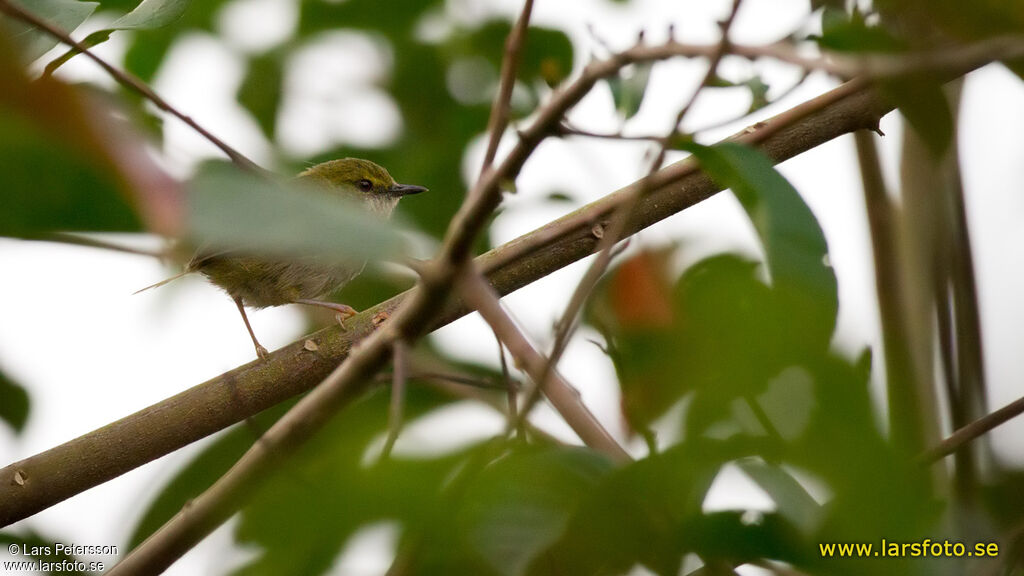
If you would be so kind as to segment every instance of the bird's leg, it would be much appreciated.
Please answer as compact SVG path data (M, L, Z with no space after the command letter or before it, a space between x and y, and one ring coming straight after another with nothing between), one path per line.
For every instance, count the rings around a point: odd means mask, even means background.
M346 329L344 320L359 313L350 306L333 302L307 299L297 299L293 302L307 305L323 307L338 313L334 316L343 329Z
M237 297L232 297L241 315L250 336L255 347L257 355L261 359L265 359L270 355L266 348L261 345L258 341L247 317L241 298Z

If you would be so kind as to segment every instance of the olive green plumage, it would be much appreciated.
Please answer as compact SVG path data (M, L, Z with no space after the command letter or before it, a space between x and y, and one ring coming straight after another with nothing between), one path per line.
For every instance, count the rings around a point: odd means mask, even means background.
M187 265L182 275L192 272L199 272L230 295L237 305L260 358L268 353L258 342L249 324L243 306L259 308L295 303L323 306L336 311L343 317L356 313L350 306L318 300L339 289L361 273L365 263L330 266L312 259L295 258L278 260L233 252L206 253L199 251ZM371 212L388 219L401 197L426 191L425 187L398 184L384 168L368 160L346 158L317 164L298 175L298 179L317 185L329 192L359 202ZM159 286L174 278L154 285Z
M328 267L315 262L304 262L300 259L277 261L238 255L205 255L199 254L189 263L188 268L199 272L234 298L240 298L245 306L260 308L290 304L302 299L321 298L340 288L359 274L365 263L353 265ZM387 219L403 195L425 191L423 187L399 185L384 168L368 160L347 158L318 164L300 173L298 179L317 184L327 191L361 202L368 210Z

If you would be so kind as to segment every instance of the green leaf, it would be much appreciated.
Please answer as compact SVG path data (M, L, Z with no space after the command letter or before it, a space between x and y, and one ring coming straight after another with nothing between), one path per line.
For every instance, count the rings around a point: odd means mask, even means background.
M373 215L355 201L313 187L301 181L277 182L265 177L241 171L233 166L218 163L206 165L192 181L188 192L190 213L188 223L191 234L198 241L215 249L241 250L274 256L323 258L330 262L347 263L395 258L402 254L405 242L394 224Z
M770 86L759 76L753 76L743 83L746 88L747 88L751 95L751 103L748 109L748 113L753 113L765 107L770 103L767 97Z
M71 32L89 17L100 4L96 2L81 2L74 0L10 0L28 11L67 32ZM25 23L13 21L5 16L1 21L9 35L20 45L23 58L28 62L36 60L57 45L59 41L49 34Z
M823 8L827 11L843 11L845 7L845 0L810 0L812 10L816 10Z
M607 82L611 90L616 109L625 120L632 117L639 111L648 85L653 64L639 64L622 69L618 75L608 78Z
M275 135L277 117L283 91L283 59L279 53L272 51L270 53L256 57L250 60L249 67L238 92L238 101L254 116L265 136L272 140Z
M802 363L828 350L838 308L836 278L827 261L827 243L814 217L795 190L773 168L768 160L753 150L732 143L712 148L680 141L680 147L693 151L706 171L724 187L731 187L748 213L764 245L771 285L764 283L757 264L729 254L708 258L691 266L671 290L667 276L669 259L634 257L614 270L598 291L586 318L604 334L621 385L623 412L635 430L642 431L688 393L694 394L686 419L687 434L701 434L730 415L733 401L759 395L785 367Z
M108 40L113 32L121 30L145 30L158 28L169 25L179 19L188 7L190 0L143 0L135 9L114 21L110 27L95 31L82 40L81 44L86 48L90 48ZM76 49L72 48L47 65L44 74L48 75L53 73L57 68L79 53Z
M128 201L120 191L116 176L82 150L72 145L67 133L60 136L0 103L0 202L4 206L0 213L0 236L31 238L55 231L140 231L140 224Z
M929 470L908 458L883 435L877 422L877 404L871 393L869 364L829 356L825 356L805 365L813 383L813 407L809 424L803 434L786 447L785 462L806 471L826 484L831 497L824 509L826 515L822 526L814 537L815 541L869 541L881 534L890 534L886 539L908 541L934 533L944 510L936 502ZM878 572L886 574L909 574L897 567Z
M22 432L28 417L30 405L29 395L26 389L9 378L4 373L0 371L0 419L6 422L17 432Z
M799 528L802 533L811 534L819 527L824 515L822 508L798 481L781 466L766 462L760 459L746 458L738 461L737 465L773 499L781 516L785 518L793 525Z
M518 576L526 573L528 567L548 547L561 538L576 506L601 478L611 471L611 464L605 457L586 449L558 447L511 453L484 469L464 495L465 505L458 517L459 528L469 542L500 575Z
M877 25L868 24L865 20L863 15L858 12L850 14L836 8L826 8L822 13L822 36L813 38L821 47L828 50L858 53L875 52L892 53L905 49L906 44L894 36L886 29Z
M827 242L816 218L792 185L776 171L770 160L759 151L737 143L727 142L711 147L694 144L688 147L701 164L702 168L719 184L732 190L752 221L766 252L767 262L773 285L792 304L793 320L807 321L809 326L821 331L818 335L822 344L827 346L833 329L838 308L837 282L834 271L829 263Z
M190 0L143 0L135 9L116 20L108 30L135 30L159 28L170 24L179 19L188 7Z
M708 490L724 464L739 457L749 456L763 450L762 444L745 437L720 442L700 437L615 470L601 478L597 486L590 488L577 506L563 538L547 549L535 564L535 574L625 574L640 563L656 574L679 574L683 556L690 552L715 556L791 558L785 551L792 532L768 517L759 525L741 529L740 514L727 513L734 521L723 523L723 514L704 514L703 509Z
M404 529L418 526L438 508L450 512L440 495L443 487L476 451L477 447L429 458L403 458L396 455L389 459L366 462L367 449L386 434L389 394L378 392L356 402L338 415L294 454L265 482L242 512L235 533L236 542L248 549L257 549L261 552L235 573L241 575L305 574L310 575L329 573L331 566L351 535L363 528L386 521L396 522ZM407 389L404 406L406 418L417 418L452 400L425 387L414 386Z
M548 202L561 203L571 203L576 202L571 194L561 191L555 191L548 194L545 198Z

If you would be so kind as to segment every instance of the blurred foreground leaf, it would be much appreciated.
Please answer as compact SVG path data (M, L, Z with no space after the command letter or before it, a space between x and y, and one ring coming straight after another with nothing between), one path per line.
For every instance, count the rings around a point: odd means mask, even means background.
M936 156L942 154L948 146L953 133L953 121L951 112L941 89L944 79L942 74L916 73L880 80L879 85L883 93L895 104ZM857 9L848 12L835 8L827 8L822 15L823 34L815 39L820 46L826 49L864 55L871 53L894 55L914 49L922 49L929 44L925 38L914 35L897 36L895 31L902 30L902 26L887 26L877 23L869 24L867 17ZM908 8L913 2L899 8L896 12L902 17L921 15L920 9ZM957 20L968 12L958 8Z
M0 92L0 204L0 235L28 238L37 237L53 231L76 231L129 232L140 231L142 218L157 230L167 231L176 227L174 185L141 150L141 142L116 116L115 111L83 91L58 81L45 79L29 83L0 40L0 73L5 87Z
M311 186L299 180L277 182L263 176L245 172L227 164L209 164L193 179L189 192L189 229L196 240L220 249L239 250L284 257L294 256L322 258L332 262L358 262L368 259L379 260L401 256L404 241L394 224L370 213L357 202Z
M828 350L838 308L837 282L828 260L827 243L815 217L794 188L774 168L760 152L730 142L710 148L690 142L679 143L697 157L703 169L723 186L731 188L749 215L765 249L770 285L762 280L755 264L729 254L708 258L690 267L672 290L668 288L667 258L654 259L646 253L623 264L612 274L594 304L591 319L605 334L622 386L624 413L635 429L643 431L689 391L696 392L688 421L689 430L701 431L726 415L735 399L749 399L763 391L768 384L786 365L798 364Z
M799 482L790 474L780 466L757 459L747 459L738 460L737 465L771 497L777 507L779 514L805 534L818 530L823 514L822 508Z
M521 576L544 550L563 536L569 520L579 503L601 478L611 472L611 462L589 449L551 447L514 452L498 460L483 470L463 495L463 502L458 514L459 531L472 548L476 550L497 573L506 576Z
M135 9L114 21L109 27L93 32L79 42L86 48L90 48L108 40L113 32L121 30L144 30L157 28L165 26L177 20L185 11L189 4L190 0L142 0ZM73 48L48 64L44 73L48 75L53 73L57 68L80 52Z
M466 449L435 457L381 459L370 448L386 434L387 393L377 393L357 402L339 414L265 483L243 512L235 534L238 542L247 547L259 547L264 552L235 573L240 575L319 574L327 571L350 537L362 528L385 521L395 521L404 529L417 526L438 507L441 488L466 458ZM411 386L407 391L405 410L406 418L416 418L451 401L423 387Z
M606 475L581 501L564 537L533 565L532 574L623 574L639 563L657 574L678 574L685 554L698 553L707 561L720 557L739 563L758 558L770 558L792 562L799 556L792 543L796 535L784 520L766 514L759 524L743 523L740 513L704 513L703 503L712 482L727 461L764 451L763 443L739 439L728 441L696 441L669 449Z
M24 117L20 117L7 110L0 112L0 168L4 185L0 195L4 208L0 213L0 236L31 237L47 232L60 230L129 232L141 230L139 221L118 190L116 180L79 150L68 145L67 141L48 132Z
M72 32L93 13L98 6L99 2L82 2L75 0L9 0L40 18L67 32ZM26 62L31 62L41 57L60 42L51 35L23 22L15 22L4 16L1 21L4 29L19 46L21 55Z

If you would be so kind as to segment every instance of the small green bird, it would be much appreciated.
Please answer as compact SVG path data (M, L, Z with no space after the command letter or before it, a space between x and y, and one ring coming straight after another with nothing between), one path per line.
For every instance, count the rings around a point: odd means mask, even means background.
M157 287L189 273L200 272L234 299L260 359L265 358L269 353L258 341L246 315L245 307L262 308L294 303L320 306L336 311L339 322L357 313L352 307L320 299L342 287L361 273L366 264L326 266L322 263L297 260L277 260L228 252L210 254L199 252L190 260L181 274L141 290ZM387 219L403 196L424 192L428 189L421 186L398 184L384 168L368 160L346 158L317 164L298 175L298 179L317 185L328 191L360 202L368 211Z

